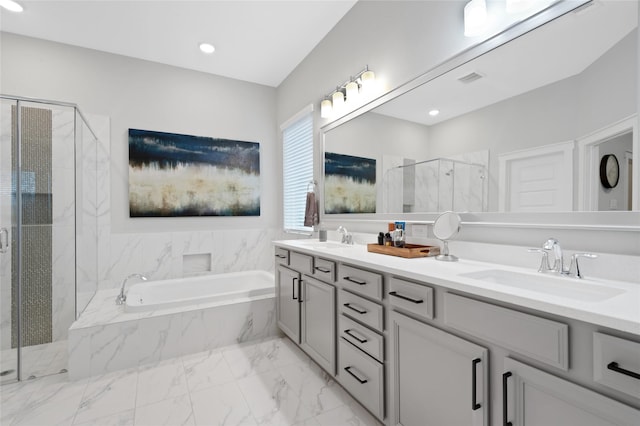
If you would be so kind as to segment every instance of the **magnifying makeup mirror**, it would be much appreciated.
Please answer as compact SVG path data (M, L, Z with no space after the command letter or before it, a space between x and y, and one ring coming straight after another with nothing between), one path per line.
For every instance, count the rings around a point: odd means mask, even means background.
M448 241L457 235L460 229L461 219L458 214L450 211L448 211L439 215L434 222L433 228L433 232L436 238L437 238L443 242L443 247L442 254L436 256L436 260L453 262L458 261L458 257L453 255L449 254Z

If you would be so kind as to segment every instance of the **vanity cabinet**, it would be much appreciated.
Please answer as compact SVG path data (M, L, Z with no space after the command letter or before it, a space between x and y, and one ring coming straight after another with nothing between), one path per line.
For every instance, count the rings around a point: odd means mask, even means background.
M276 251L276 301L277 323L282 332L297 344L313 359L329 373L335 374L336 361L336 290L332 280L335 262L315 258L309 255L292 251L283 253L282 249ZM328 283L314 277L324 278ZM284 266L286 260L288 266Z
M540 426L559 425L594 426L631 426L638 425L640 421L640 411L563 379L510 358L505 358L502 379L502 424L512 426Z
M328 372L335 375L335 331L336 317L335 302L336 294L334 286L304 275L301 286L302 290L299 301L301 305L301 347L322 367Z
M390 395L392 408L391 425L401 426L488 425L489 399L488 360L489 354L487 349L475 344L396 312L390 312L392 346L390 358L391 378Z
M299 301L301 274L284 266L278 266L276 277L276 301L277 323L282 332L297 344L300 344L300 310Z

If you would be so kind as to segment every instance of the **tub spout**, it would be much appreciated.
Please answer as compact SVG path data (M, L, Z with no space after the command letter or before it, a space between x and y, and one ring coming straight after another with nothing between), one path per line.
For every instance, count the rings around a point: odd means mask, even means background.
M125 290L125 286L129 279L136 278L143 280L141 281L146 281L147 279L144 275L136 273L128 276L124 279L121 286L121 290L119 294L116 298L115 301L117 305L121 305L125 303L126 299L126 296L124 292Z

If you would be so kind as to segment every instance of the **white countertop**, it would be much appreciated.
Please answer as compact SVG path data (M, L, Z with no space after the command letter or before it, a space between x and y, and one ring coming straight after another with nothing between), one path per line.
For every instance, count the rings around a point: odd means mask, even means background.
M447 262L437 261L434 257L410 259L368 252L366 245L340 246L336 243L321 243L316 240L283 240L273 242L277 246L387 273L464 292L469 294L488 298L610 328L640 336L640 284L629 282L589 278L584 280L570 277L555 277L554 284L564 285L565 280L568 287L596 285L619 291L618 295L598 301L586 301L547 293L542 290L530 290L471 278L459 275L488 270L501 270L527 274L544 280L546 276L537 272L533 267L529 269L492 263L461 259L457 262Z

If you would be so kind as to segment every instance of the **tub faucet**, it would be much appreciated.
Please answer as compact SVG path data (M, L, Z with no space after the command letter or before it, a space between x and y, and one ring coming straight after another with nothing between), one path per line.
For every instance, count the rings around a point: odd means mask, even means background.
M345 227L341 226L337 229L337 232L341 233L342 235L341 243L346 244L353 244L353 236L349 233Z
M115 301L117 305L121 305L125 303L126 299L126 295L124 294L125 286L128 280L134 278L138 278L142 280L142 281L146 281L147 279L144 275L137 273L128 276L124 279L121 286L121 290L119 294L116 298Z

